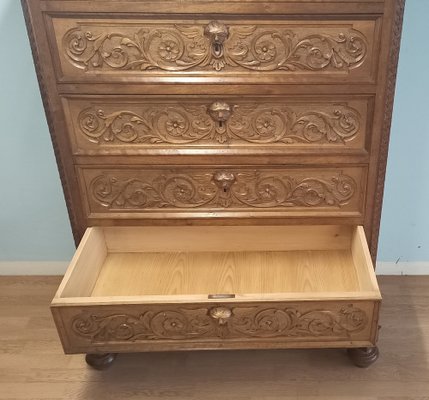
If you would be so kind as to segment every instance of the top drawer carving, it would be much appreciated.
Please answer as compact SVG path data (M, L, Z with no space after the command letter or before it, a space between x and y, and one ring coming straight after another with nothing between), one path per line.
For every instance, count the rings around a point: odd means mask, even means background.
M264 81L287 82L291 80L305 82L373 82L375 63L374 57L377 25L375 20L338 21L286 21L184 20L133 20L52 18L52 23L62 74L59 78L63 81L124 81L124 77L131 82L164 79L177 80L179 74L187 78L226 79L232 78L257 83Z

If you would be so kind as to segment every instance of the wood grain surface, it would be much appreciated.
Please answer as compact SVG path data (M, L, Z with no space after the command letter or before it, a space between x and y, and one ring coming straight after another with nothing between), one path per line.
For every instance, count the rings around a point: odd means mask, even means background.
M121 354L111 369L103 372L96 371L87 366L82 355L64 356L49 309L49 304L61 279L60 277L0 277L0 400L30 399L123 400L146 399L220 399L241 400L248 399L267 400L284 399L317 400L427 400L429 391L429 317L427 311L429 300L429 277L380 277L379 281L384 298L380 321L382 326L379 339L380 359L366 371L351 365L343 350L293 350L157 353Z
M358 291L364 299L372 291L370 298L379 298L379 292L363 229L362 227L333 226L265 226L241 227L237 226L213 227L93 227L88 229L74 257L55 297L54 303L80 300L90 301L89 297L109 297L122 296L123 301L128 296L169 296L176 299L189 300L198 295L201 301L211 294L233 294L239 297L258 299L270 295L278 300L299 296L325 299L329 297L354 298Z
M114 296L196 294L236 294L298 292L344 292L361 290L350 251L342 250L332 251L259 252L248 252L152 253L113 253L108 255L91 296Z

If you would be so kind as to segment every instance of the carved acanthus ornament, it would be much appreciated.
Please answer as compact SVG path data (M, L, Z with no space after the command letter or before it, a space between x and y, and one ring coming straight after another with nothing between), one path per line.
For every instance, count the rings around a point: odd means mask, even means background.
M119 313L98 315L84 312L76 317L72 323L72 329L75 334L93 342L118 341L171 340L204 339L264 338L299 337L308 338L339 337L348 338L366 328L368 324L368 317L365 311L350 305L337 311L318 309L302 312L294 307L268 306L244 306L228 308L224 307L206 308L180 308L173 310L167 309L160 311L144 311L140 314Z
M213 21L205 25L182 25L170 23L144 26L132 33L128 26L122 34L120 26L114 31L104 31L99 26L86 24L69 30L63 38L63 46L66 58L76 67L87 70L138 70L142 71L159 70L172 72L190 70L203 70L212 69L220 71L227 67L236 69L258 71L273 71L280 70L289 71L302 70L307 71L332 70L345 71L358 67L364 60L367 55L367 42L362 33L350 28L345 28L329 34L309 25L305 32L294 32L293 26L235 25L228 26L218 21Z
M328 179L314 177L300 178L288 175L281 171L269 172L263 172L255 171L241 172L218 171L214 173L200 173L196 174L182 173L169 173L160 171L160 173L144 178L137 177L119 178L112 174L105 173L93 179L90 185L90 192L93 199L98 203L110 209L180 208L195 208L208 206L223 208L233 207L238 208L315 207L340 207L348 203L356 192L357 185L353 178L340 172L334 174Z
M360 131L361 123L361 116L358 111L347 105L339 104L325 105L310 104L307 108L291 105L286 106L269 103L261 105L251 104L232 105L220 100L207 105L180 104L168 105L164 104L150 105L141 113L125 110L107 113L101 108L91 107L84 110L79 114L77 123L80 131L91 142L102 144L160 144L164 143L178 145L197 143L215 144L228 142L237 143L268 144L272 143L285 144L343 144L354 139Z

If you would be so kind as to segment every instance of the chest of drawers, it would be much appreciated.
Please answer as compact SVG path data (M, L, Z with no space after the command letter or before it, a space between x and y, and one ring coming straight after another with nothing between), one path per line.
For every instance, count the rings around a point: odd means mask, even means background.
M381 298L373 268L376 251L403 7L403 0L254 0L179 0L157 1L129 0L22 0L39 81L75 240L78 248L51 307L65 353L87 353L87 362L98 369L109 365L117 352L168 350L346 347L357 366L367 366L377 359L378 312Z

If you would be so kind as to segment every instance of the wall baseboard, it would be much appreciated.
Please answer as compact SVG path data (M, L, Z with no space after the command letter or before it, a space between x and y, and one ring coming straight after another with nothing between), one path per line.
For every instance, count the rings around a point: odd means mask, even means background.
M4 261L0 261L0 275L64 275L65 272L69 263L68 261Z
M68 261L35 261L0 261L0 275L63 275L65 272L69 263ZM429 275L429 261L427 262L377 262L377 275Z
M429 262L382 262L378 261L376 268L377 275L429 275Z

